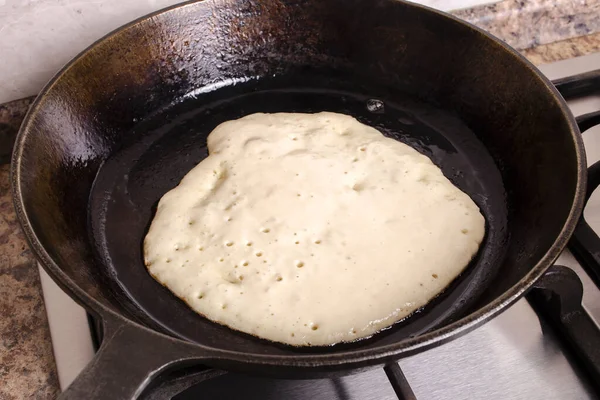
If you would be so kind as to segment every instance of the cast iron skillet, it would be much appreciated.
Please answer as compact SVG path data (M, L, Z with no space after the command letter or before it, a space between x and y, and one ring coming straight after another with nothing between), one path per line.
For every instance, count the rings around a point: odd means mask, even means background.
M209 0L181 5L138 20L99 41L66 66L38 97L23 125L15 147L12 166L13 191L18 215L31 246L50 275L76 300L103 321L104 341L95 359L63 395L64 399L127 399L137 397L150 380L171 369L201 364L227 369L285 377L311 377L352 371L381 364L430 348L469 331L513 303L539 278L563 249L580 215L584 193L585 159L577 126L557 91L520 55L489 35L451 17L417 5L390 0ZM293 349L238 333L196 315L148 275L142 263L141 244L158 199L206 156L206 135L220 122L251 113L283 111L315 112L324 110L348 113L430 156L451 180L474 199L487 217L487 234L481 251L462 276L438 299L416 315L366 341L328 348Z

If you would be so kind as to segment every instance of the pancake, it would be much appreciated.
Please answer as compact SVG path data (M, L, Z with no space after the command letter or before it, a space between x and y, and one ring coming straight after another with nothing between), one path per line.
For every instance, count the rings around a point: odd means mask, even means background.
M409 146L392 139L346 115L324 112L315 114L280 113L251 115L219 125L208 137L209 156L189 172L176 187L163 196L144 242L145 264L150 274L198 313L215 322L264 339L296 346L319 346L351 341L370 336L404 318L425 305L444 290L464 269L477 252L485 234L485 219L471 198L453 185L430 159Z

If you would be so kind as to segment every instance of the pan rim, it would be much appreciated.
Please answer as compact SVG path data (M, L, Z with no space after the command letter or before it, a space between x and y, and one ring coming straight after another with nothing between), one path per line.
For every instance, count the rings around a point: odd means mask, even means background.
M583 209L586 186L586 159L582 138L574 118L565 101L555 87L536 67L517 51L489 33L458 18L428 7L400 0L384 0L404 4L469 27L488 41L512 55L540 81L555 100L567 122L576 152L577 170L575 192L569 213L558 236L545 254L520 281L487 305L467 316L446 326L413 338L408 338L399 342L370 349L356 349L330 354L269 355L222 350L160 333L138 323L97 300L80 287L55 263L42 244L32 226L24 204L21 182L23 153L34 119L46 96L75 63L82 59L99 44L143 22L162 14L192 6L199 3L213 3L221 0L192 0L160 10L137 19L112 31L89 46L63 67L42 90L30 108L19 130L12 155L10 177L13 201L17 217L31 249L44 268L59 286L88 311L95 315L125 319L130 323L163 336L165 340L187 343L229 360L251 365L271 365L277 367L334 367L351 369L360 366L381 364L426 350L459 337L498 315L519 299L546 271L560 255L574 231Z

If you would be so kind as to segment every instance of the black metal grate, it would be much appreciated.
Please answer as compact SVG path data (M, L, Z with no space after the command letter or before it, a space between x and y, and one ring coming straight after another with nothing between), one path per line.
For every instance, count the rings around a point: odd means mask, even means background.
M569 245L569 248L578 261L594 281L595 284L600 287L600 238L594 231L582 215L577 225L575 232ZM585 200L586 204L595 190L600 186L600 160L591 166L588 170L587 192ZM578 117L578 124L582 133L592 127L600 124L600 112L595 112Z
M591 384L600 394L600 330L583 306L583 285L575 272L568 268L555 265L537 282L527 298L535 309L551 323L567 347L577 359L579 364L587 374ZM600 287L600 238L581 215L573 236L568 246L577 260L598 287ZM574 76L553 82L563 96L570 99L600 92L600 70ZM587 188L585 201L586 205L592 194L600 184L600 160L588 168ZM577 116L577 123L582 133L595 126L600 124L600 111Z

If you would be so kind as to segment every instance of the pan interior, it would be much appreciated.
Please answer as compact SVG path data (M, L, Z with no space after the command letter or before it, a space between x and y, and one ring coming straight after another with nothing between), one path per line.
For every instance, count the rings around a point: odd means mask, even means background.
M98 172L90 197L88 210L89 230L98 260L114 292L122 293L138 307L144 323L179 337L216 348L265 354L316 353L342 351L351 348L369 348L397 342L441 326L468 314L477 298L486 288L502 263L508 237L506 196L500 172L487 150L474 133L456 116L439 108L377 86L368 87L353 85L342 79L306 77L301 79L267 78L234 82L202 95L201 101L190 95L140 121L128 132L122 146L110 155ZM329 111L352 115L362 122L378 129L385 135L408 144L431 158L451 181L475 201L486 218L486 236L477 256L461 276L441 295L420 311L371 338L354 343L322 348L294 348L258 339L211 322L197 314L149 275L143 263L142 243L160 198L177 184L187 172L207 156L206 139L211 130L222 122L257 112L314 112Z

